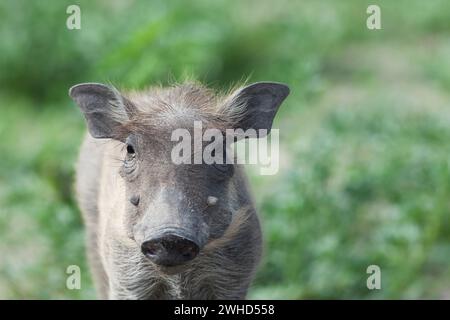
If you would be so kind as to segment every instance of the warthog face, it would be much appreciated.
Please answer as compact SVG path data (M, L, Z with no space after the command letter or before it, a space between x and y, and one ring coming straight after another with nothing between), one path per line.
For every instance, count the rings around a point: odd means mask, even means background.
M238 128L270 131L273 119L281 103L289 93L287 86L276 83L257 83L238 90L227 97L218 97L205 88L195 85L184 85L166 89L157 89L142 93L129 93L126 97L112 87L100 84L88 83L75 86L70 89L70 95L77 103L85 116L90 134L95 138L117 140L121 149L121 166L118 170L126 185L126 209L123 215L123 223L129 237L135 241L145 256L156 264L169 267L183 264L195 258L210 239L220 238L230 223L239 195L235 188L234 165L225 161L176 164L173 160L173 150L180 141L173 139L173 134L178 128L194 137L194 122L202 123L202 130L215 129L224 134L226 129ZM220 151L222 160L227 158L225 139L215 139L208 144L215 151ZM194 158L196 152L203 152L206 147L202 143L199 150L196 138L189 141L194 151L188 156Z

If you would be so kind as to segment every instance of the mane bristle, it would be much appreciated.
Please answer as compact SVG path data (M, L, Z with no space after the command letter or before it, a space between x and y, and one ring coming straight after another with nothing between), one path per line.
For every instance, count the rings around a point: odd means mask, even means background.
M124 94L130 100L134 107L133 115L126 125L128 128L141 129L145 127L186 120L196 119L201 121L208 125L222 130L232 127L233 123L242 115L243 106L235 103L233 95L217 92L197 82L185 82L187 83L177 84L167 87L151 87L142 91L130 91ZM236 91L236 85L233 90Z

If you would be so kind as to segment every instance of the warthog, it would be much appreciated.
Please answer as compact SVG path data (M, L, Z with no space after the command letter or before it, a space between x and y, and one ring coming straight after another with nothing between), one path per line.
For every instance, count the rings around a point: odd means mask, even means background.
M88 256L99 298L120 299L241 299L245 297L261 256L262 244L260 225L241 166L229 162L208 164L173 164L171 154L176 141L172 141L171 133L180 127L192 133L194 121L201 121L203 128L214 128L224 132L227 128L256 129L271 129L273 119L280 105L289 93L288 86L278 83L260 82L238 89L227 95L219 95L198 84L190 83L164 88L151 88L142 92L119 93L114 87L101 84L87 83L73 86L68 93L80 108L87 122L88 132L81 148L77 169L76 182L77 199L87 228L87 244ZM218 142L225 158L229 149L223 142Z

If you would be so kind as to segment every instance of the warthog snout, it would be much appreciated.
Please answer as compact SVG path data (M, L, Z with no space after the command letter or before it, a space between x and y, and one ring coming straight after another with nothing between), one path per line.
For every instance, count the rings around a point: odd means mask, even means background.
M150 260L158 265L167 266L174 266L183 264L195 258L198 254L200 250L199 245L195 242L173 233L147 240L141 244L141 249L143 254Z

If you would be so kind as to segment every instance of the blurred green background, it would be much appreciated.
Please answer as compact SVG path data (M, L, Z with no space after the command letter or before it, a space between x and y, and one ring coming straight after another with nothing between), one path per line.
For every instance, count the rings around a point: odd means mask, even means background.
M158 83L166 84L190 75L219 90L248 77L250 81L269 80L289 83L292 93L277 115L274 127L280 128L281 168L277 176L260 176L250 167L251 181L263 221L266 248L263 262L249 294L249 298L364 298L450 298L450 0L349 1L224 1L20 1L7 0L0 3L0 298L87 299L95 297L85 259L83 226L72 192L74 164L85 127L82 116L67 95L68 87L79 82L111 82L123 88L139 88ZM372 31L366 28L366 8L370 3L381 6L382 30ZM66 267L73 264L82 268L82 290L66 290ZM366 267L372 264L380 265L382 273L382 289L370 291L366 286ZM71 3L81 6L81 30L68 30L66 9Z

